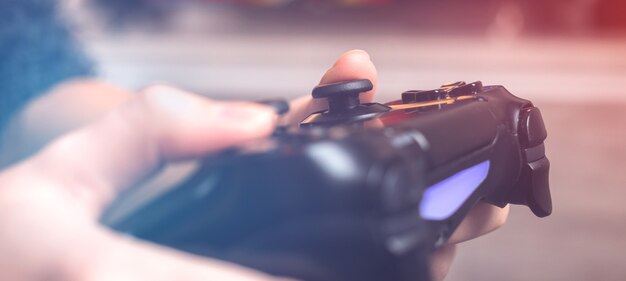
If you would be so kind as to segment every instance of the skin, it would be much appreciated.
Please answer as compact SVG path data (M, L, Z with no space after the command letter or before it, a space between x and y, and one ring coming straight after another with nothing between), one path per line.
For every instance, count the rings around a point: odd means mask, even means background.
M0 271L7 280L259 280L274 280L278 278L235 265L191 255L133 239L111 231L97 222L102 212L118 194L152 176L166 163L180 161L223 149L237 143L268 136L278 122L296 123L310 112L324 109L325 104L305 97L292 101L292 112L279 120L269 108L247 102L219 102L166 86L153 86L133 94L99 82L81 80L59 87L41 100L35 102L19 116L14 124L25 124L21 133L25 139L43 127L37 120L44 121L46 116L58 116L60 104L67 109L61 113L68 121L59 120L47 128L46 137L57 137L36 154L0 172L0 258ZM433 255L432 270L436 280L442 280L449 269L457 243L478 237L494 230L505 222L509 210L479 203L473 209L445 246ZM365 51L355 50L343 54L321 79L321 83L368 78L376 85L376 69ZM371 102L375 89L363 97ZM9 138L7 147L20 147ZM85 91L92 93L92 99L83 99ZM92 102L106 96L108 103Z

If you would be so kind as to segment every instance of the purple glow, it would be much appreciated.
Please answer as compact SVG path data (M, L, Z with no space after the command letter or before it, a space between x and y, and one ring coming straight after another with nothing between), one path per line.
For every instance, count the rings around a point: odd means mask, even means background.
M424 193L420 208L420 214L423 219L430 220L443 220L455 213L480 185L487 177L490 166L490 161L486 161L459 172L446 179L427 188Z

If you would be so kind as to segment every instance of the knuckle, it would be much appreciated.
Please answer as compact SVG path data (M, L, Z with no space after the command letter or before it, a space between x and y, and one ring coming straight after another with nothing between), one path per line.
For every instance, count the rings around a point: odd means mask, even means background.
M166 84L160 83L154 83L156 84L151 84L146 86L139 90L140 94L150 95L151 94L157 94L163 92L168 92L173 90L174 88L173 87Z
M146 87L140 90L137 96L136 102L145 107L149 108L158 107L162 100L167 99L171 99L175 94L174 90L172 87L162 84L155 84Z
M141 89L135 97L129 104L131 110L140 112L146 116L156 117L154 115L158 116L163 114L164 109L176 99L180 99L180 91L178 91L172 87L161 84L154 84ZM159 113L161 114L154 114Z

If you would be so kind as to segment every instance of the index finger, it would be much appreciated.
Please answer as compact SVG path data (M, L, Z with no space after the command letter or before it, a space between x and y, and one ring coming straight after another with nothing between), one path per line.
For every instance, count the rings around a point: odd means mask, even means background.
M54 142L37 155L15 168L26 169L33 178L45 181L53 186L73 195L96 216L123 189L136 184L159 168L164 161L190 157L222 149L240 142L269 135L275 126L276 116L271 109L252 103L232 103L216 102L200 96L163 86L158 86L147 89L126 104L115 110L99 121L82 129L69 133Z

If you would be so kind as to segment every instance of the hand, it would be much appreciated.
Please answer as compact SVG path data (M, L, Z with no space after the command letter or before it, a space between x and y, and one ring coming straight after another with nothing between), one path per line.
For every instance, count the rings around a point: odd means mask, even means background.
M93 124L59 138L33 157L0 173L0 270L5 280L271 280L275 278L227 263L204 259L135 240L107 230L97 223L101 211L122 190L137 183L157 169L163 161L174 160L218 150L235 143L268 135L274 127L277 118L271 110L254 104L217 102L167 87L160 86L147 89L135 98Z
M250 103L227 103L215 102L168 87L159 86L147 89L102 119L82 129L64 135L33 157L0 173L0 249L0 271L9 280L32 280L39 279L74 280L272 280L270 276L234 265L197 257L128 238L109 231L97 223L101 211L119 193L153 173L165 161L183 159L222 149L235 143L266 136L273 128L277 118L268 109ZM376 83L376 71L367 54L361 51L352 51L341 56L333 67L322 77L322 83L367 78ZM504 222L507 209L500 209L486 205L477 205L450 240L451 244L476 237L496 228ZM298 122L308 113L326 107L324 103L305 97L292 102L292 112L284 119L293 123ZM433 260L433 268L436 276L442 278L449 266L453 253L453 245L439 251ZM365 101L373 98L374 90L364 96Z
M264 274L222 262L201 258L136 240L110 231L97 223L103 209L123 190L138 183L158 169L164 162L192 157L222 149L235 143L266 136L273 130L277 117L268 109L251 103L225 103L212 101L171 88L162 86L152 87L133 97L124 92L101 83L87 82L75 82L58 88L49 95L35 102L22 115L19 125L28 124L33 133L38 133L47 116L60 117L55 112L62 106L61 115L69 118L55 118L54 126L47 134L52 135L102 113L108 105L114 106L128 99L124 104L86 127L63 135L34 156L0 173L0 256L0 271L7 280L217 280L270 280L274 278ZM292 116L306 115L309 106L319 106L308 100L299 100L303 108L292 110ZM350 79L344 75L352 70L336 66L339 74L326 76L335 79ZM349 55L343 57L337 65L351 64ZM85 92L98 93L97 98L83 99ZM102 99L113 94L115 98L102 105Z

